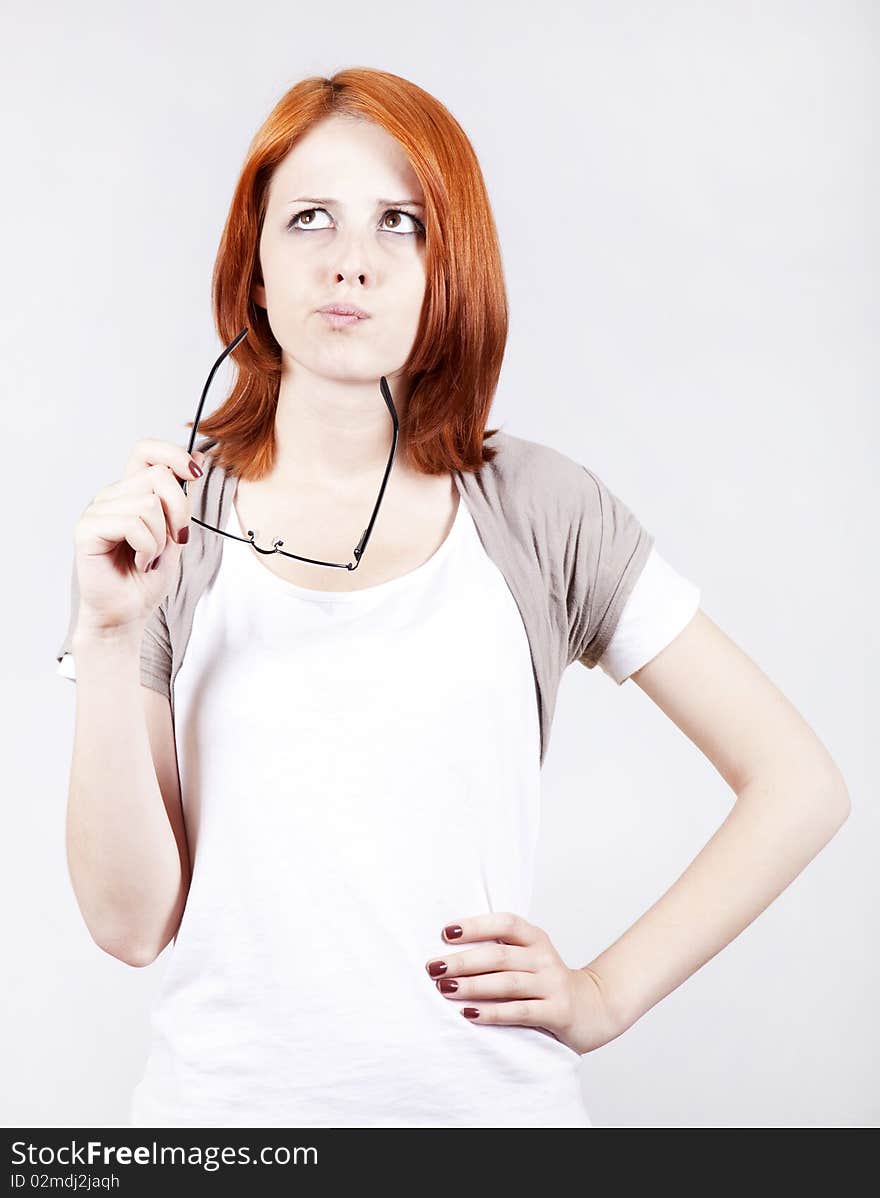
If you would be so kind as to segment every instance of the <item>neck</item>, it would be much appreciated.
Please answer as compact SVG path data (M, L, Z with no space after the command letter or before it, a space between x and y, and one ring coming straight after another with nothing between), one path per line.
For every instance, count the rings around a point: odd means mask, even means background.
M306 375L302 378L281 377L275 420L275 460L272 479L322 486L329 484L365 485L380 481L389 457L394 430L390 413L377 381L340 383L335 380ZM395 409L402 424L408 395L397 379L388 378ZM391 473L403 473L405 453L404 437L401 429Z

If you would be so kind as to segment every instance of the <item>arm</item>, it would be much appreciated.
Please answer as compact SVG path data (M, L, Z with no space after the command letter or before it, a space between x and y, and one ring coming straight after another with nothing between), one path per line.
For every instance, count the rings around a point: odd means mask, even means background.
M613 1015L618 1036L740 934L794 879L834 835L849 815L850 801L843 777L821 741L782 693L701 609L690 623L660 654L630 677L710 760L736 793L736 801L726 820L672 887L612 945L585 967Z
M77 901L92 938L104 951L133 966L149 964L176 933L184 908L190 877L187 843L181 807L173 729L168 697L140 683L140 635L125 633L75 633L72 644L76 670L76 718L68 800L66 835L68 867Z

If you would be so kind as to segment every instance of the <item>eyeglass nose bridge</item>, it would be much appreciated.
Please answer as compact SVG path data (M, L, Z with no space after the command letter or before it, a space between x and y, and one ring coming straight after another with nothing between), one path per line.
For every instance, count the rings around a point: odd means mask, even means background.
M277 553L284 542L280 539L276 539L273 543L273 547L269 549L263 548L256 544L254 531L248 529L247 539L256 551L264 555L271 555Z
M264 548L257 544L255 539L256 533L252 530L248 530L247 540L258 553L265 555L271 555L282 552L281 548L284 543L283 539L276 539L273 543L272 548ZM345 568L351 570L356 569L363 554L364 548L370 531L365 529L358 543L353 552L353 556L358 560L353 564L345 564ZM297 560L311 560L301 558ZM289 554L286 556L298 556Z

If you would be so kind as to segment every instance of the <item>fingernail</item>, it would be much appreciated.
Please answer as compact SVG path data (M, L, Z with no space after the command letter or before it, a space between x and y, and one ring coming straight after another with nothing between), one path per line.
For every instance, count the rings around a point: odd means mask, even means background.
M441 961L434 961L429 964L428 971L431 977L435 978L445 973L447 968L446 962Z
M479 1015L479 1010L475 1008L471 1007L464 1007L462 1011L463 1016L470 1019L476 1019Z
M191 460L189 464L189 469L195 479L202 476L203 472L195 462Z
M154 561L149 561L145 567L143 572L149 572L153 567Z
M183 528L178 532L177 536L177 540L179 544L184 544L188 542L189 530L188 526Z
M158 568L161 557L161 553L154 561L152 564L151 569L155 569Z
M444 933L447 939L453 939L461 937L462 933L462 928L458 925L450 925L444 928Z
M457 991L458 987L458 982L454 979L443 978L437 982L439 989L442 993L451 993Z

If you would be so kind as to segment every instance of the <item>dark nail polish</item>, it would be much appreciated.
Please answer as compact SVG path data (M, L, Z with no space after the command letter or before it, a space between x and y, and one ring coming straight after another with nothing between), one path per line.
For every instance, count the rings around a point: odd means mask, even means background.
M445 962L441 961L434 961L429 965L428 969L430 976L434 978L438 977L446 972L447 966Z
M145 574L146 573L153 569L154 561L150 561L144 569Z
M473 1019L477 1018L479 1015L478 1009L470 1007L466 1007L462 1009L462 1013L466 1018Z
M458 925L449 925L443 930L447 939L455 939L461 937L462 933L462 928Z
M177 540L179 544L183 544L187 543L189 534L189 530L188 526L183 528L178 532L177 536Z
M443 978L437 982L439 989L442 993L452 993L457 991L458 987L458 982L454 979Z
M189 466L190 471L194 478L198 478L202 476L203 472L195 462L191 460Z
M160 555L152 563L151 569L155 569L159 566L161 555Z

